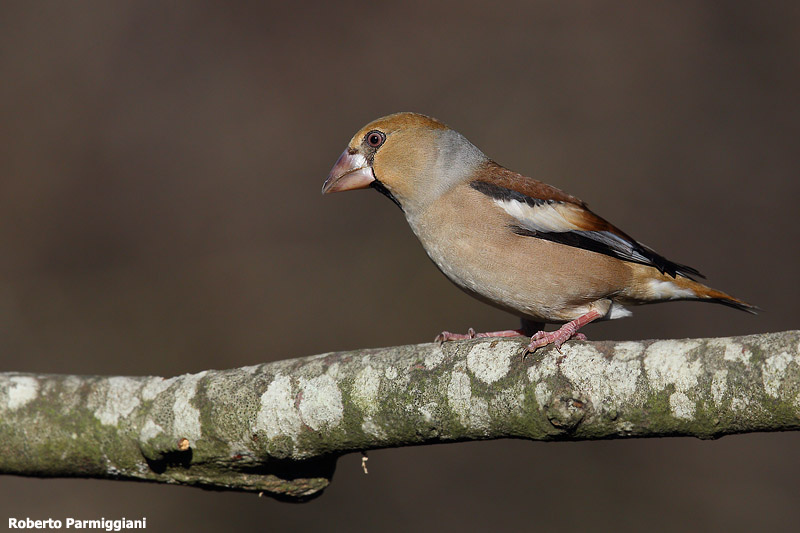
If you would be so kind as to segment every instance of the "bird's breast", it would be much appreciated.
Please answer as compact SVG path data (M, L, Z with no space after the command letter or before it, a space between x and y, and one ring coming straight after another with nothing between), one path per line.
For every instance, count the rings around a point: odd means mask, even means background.
M486 302L520 316L550 322L565 322L584 314L591 303L614 294L629 275L626 266L605 256L532 237L516 235L510 228L513 221L491 201L485 201L478 192L466 187L444 195L420 213L407 212L408 222L429 256L441 271L460 288Z

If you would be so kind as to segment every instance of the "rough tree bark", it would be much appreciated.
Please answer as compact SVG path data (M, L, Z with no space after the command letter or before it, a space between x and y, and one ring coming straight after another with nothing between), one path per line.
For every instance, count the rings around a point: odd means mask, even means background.
M204 372L170 378L0 374L0 473L42 477L71 476L154 481L220 489L255 491L283 499L301 500L316 496L330 483L337 457L350 452L388 447L510 437L543 440L565 440L670 436L713 438L740 432L793 430L800 428L800 330L731 338L618 342L568 342L561 350L544 349L522 360L523 339L491 339L338 352L230 370Z

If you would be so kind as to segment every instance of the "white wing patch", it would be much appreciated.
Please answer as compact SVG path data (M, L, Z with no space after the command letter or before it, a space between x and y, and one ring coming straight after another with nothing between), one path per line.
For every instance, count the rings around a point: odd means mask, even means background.
M523 228L536 232L549 233L561 233L572 232L609 247L618 257L651 265L652 259L644 255L636 249L635 244L609 231L591 231L583 230L568 219L571 213L581 208L560 202L532 205L516 200L497 199L493 201L508 214L518 221Z
M534 206L515 200L507 200L495 199L494 202L527 229L542 232L554 232L558 233L570 231L576 231L580 229L567 220L556 206L561 204L545 204Z

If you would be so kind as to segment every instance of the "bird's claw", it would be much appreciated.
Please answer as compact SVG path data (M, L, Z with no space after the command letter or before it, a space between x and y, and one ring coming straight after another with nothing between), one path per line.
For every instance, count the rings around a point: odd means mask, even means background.
M548 345L553 344L557 351L562 355L561 346L568 340L587 340L586 334L580 333L564 334L569 332L559 330L551 332L539 331L532 336L529 345L523 351L522 355L524 361L529 354L534 353L537 349Z
M473 328L469 328L466 334L461 334L444 331L437 335L434 341L440 345L448 341L459 340L472 339L476 338L477 334Z

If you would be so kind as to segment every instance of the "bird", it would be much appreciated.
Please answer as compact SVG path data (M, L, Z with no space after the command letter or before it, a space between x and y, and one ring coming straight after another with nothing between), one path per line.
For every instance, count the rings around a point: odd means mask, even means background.
M398 206L430 259L449 280L472 297L522 318L521 329L476 333L471 327L465 335L444 331L435 338L440 342L482 337L531 336L523 357L551 343L558 349L569 339L586 339L578 330L590 322L631 316L628 306L676 300L694 300L718 303L755 314L759 308L695 280L703 275L696 269L669 260L591 211L582 200L546 183L508 169L493 161L462 135L436 119L419 113L403 112L376 119L357 131L333 166L322 187L322 194L369 188L379 191ZM544 331L545 324L562 324L556 331Z

